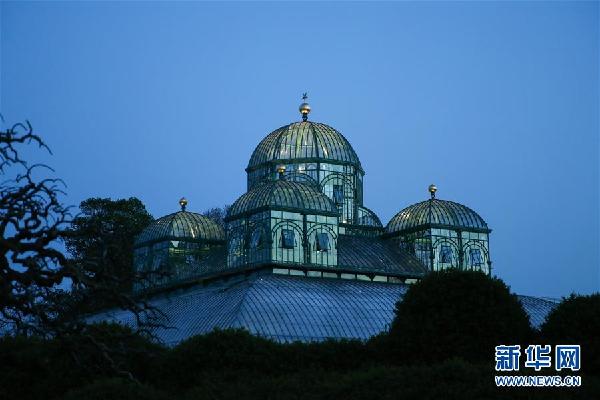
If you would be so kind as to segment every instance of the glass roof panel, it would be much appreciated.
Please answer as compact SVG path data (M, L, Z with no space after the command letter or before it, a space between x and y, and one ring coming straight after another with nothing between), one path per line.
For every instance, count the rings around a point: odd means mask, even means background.
M309 183L305 183L283 179L277 180L266 180L259 183L256 186L236 200L229 210L227 218L230 220L258 209L288 209L294 211L307 212L315 214L338 215L338 210L331 200L314 185Z
M255 149L249 161L248 168L252 168L278 160L288 160L306 158L319 158L325 160L332 160L349 163L360 168L359 158L348 141L340 132L325 124L309 121L303 121L290 124L277 129L265 137Z
M141 232L136 238L135 242L136 246L151 242L156 242L166 240L202 240L221 241L225 240L225 235L223 229L211 219L200 214L184 211L180 211L157 219Z
M468 207L455 202L437 199L430 199L410 206L397 213L389 222L386 229L388 233L393 233L411 230L420 227L427 227L431 225L441 225L454 228L467 230L472 229L489 231L487 224L477 213Z
M174 345L192 336L207 333L216 328L244 328L253 333L279 342L308 341L320 341L328 339L367 339L389 328L393 319L396 302L404 297L409 285L334 279L321 279L272 275L254 275L243 281L220 282L205 286L196 286L152 299L150 303L164 314L164 327L156 327L154 332L159 340L168 345ZM533 325L538 327L550 311L556 306L556 302L527 296L518 296ZM136 323L131 313L123 311L102 313L90 318L90 322L106 320L114 320L132 326Z

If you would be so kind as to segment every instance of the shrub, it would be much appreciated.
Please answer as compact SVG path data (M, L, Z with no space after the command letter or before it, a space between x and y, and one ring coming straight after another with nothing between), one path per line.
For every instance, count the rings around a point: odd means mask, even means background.
M108 400L167 400L169 397L165 394L147 386L138 384L127 380L115 378L96 381L86 386L69 391L63 398L65 400Z
M473 361L493 361L494 347L501 344L515 344L526 343L532 336L529 319L518 299L500 279L490 277L480 272L462 271L452 269L430 274L421 281L410 288L402 300L397 303L394 318L387 341L389 354L392 362L422 362L441 361L455 357Z
M283 368L284 361L281 356L280 345L269 340L254 336L244 330L227 329L229 330L216 330L205 335L193 337L181 343L170 351L164 358L160 368L157 372L156 380L161 387L175 387L183 391L201 382L224 381L236 380L238 375L270 375Z
M549 344L581 344L581 372L600 375L600 293L586 296L574 295L564 299L547 317L541 328L541 340Z
M103 323L86 327L80 334L62 337L58 339L49 340L33 337L0 337L0 399L50 399L59 398L67 391L90 383L97 379L115 377L129 372L138 379L145 380L155 370L158 359L164 354L165 349L135 334L128 329L119 325Z

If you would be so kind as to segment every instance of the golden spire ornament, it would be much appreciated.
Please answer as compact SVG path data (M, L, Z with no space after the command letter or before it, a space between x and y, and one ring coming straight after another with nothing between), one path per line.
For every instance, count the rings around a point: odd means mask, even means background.
M299 110L302 116L302 121L307 121L308 115L311 111L311 107L310 106L307 102L308 96L306 92L304 92L302 97L303 103L299 106Z
M183 197L179 200L179 204L181 207L181 211L185 211L188 203L187 199L184 197Z
M429 184L428 191L430 192L432 200L433 199L435 198L435 194L437 190L437 186L435 184L431 184L430 186Z

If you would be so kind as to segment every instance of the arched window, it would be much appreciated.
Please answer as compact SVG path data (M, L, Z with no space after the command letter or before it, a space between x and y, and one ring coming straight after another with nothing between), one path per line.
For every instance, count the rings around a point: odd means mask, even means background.
M316 251L321 252L325 252L329 251L330 246L329 243L329 235L325 232L317 232L315 238L315 247Z
M484 263L482 254L481 249L477 248L470 248L468 254L468 262L469 266L474 267L480 267Z
M439 262L443 264L452 264L453 260L453 251L452 247L448 244L442 244L440 247L440 257Z
M264 232L262 228L257 228L252 232L250 240L250 247L254 249L262 248L264 245L265 240L264 235L265 237Z
M281 230L281 247L287 249L291 249L295 248L296 244L295 231L291 229L287 229L285 228Z

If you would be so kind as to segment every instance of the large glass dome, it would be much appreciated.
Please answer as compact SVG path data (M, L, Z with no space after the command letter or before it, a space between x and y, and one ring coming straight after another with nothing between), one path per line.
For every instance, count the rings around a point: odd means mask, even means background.
M389 234L414 230L424 227L460 229L467 229L471 231L490 232L486 222L476 212L464 205L450 201L432 198L432 199L411 205L398 213L391 219L387 226L386 230Z
M333 202L316 187L311 184L280 179L278 180L266 180L259 183L252 189L243 195L230 207L227 217L228 220L266 210L273 209L305 213L336 216L340 213Z
M350 164L362 170L358 156L346 138L339 132L326 124L310 121L294 122L279 128L272 132L260 142L252 154L247 168L248 172L269 164L285 163L291 160L299 162L308 162L322 160L334 164Z
M264 180L272 180L280 168L284 169L289 180L305 182L310 181L320 185L321 191L332 200L338 209L341 223L358 224L358 207L363 206L363 181L364 171L357 155L349 142L340 132L328 125L308 120L307 116L310 111L309 103L304 103L299 107L304 121L291 123L273 131L259 143L252 154L247 169L247 187L249 191Z

